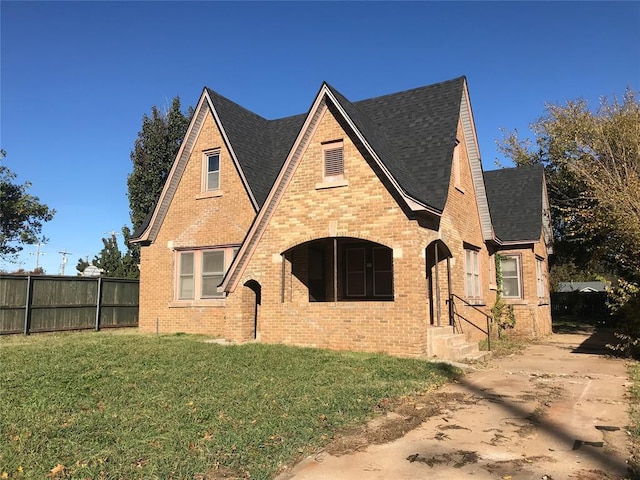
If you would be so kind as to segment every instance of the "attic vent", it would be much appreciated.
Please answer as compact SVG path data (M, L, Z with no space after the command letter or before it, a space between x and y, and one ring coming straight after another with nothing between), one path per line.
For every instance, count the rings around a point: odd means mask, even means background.
M342 177L344 173L344 168L343 147L341 142L338 147L333 143L330 148L324 148L324 177Z

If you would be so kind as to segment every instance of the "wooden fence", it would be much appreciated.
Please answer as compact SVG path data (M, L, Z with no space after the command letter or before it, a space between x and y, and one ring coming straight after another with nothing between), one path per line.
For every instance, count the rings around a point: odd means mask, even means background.
M89 329L124 327L133 327L138 325L139 291L139 280L127 279L56 276L0 275L0 334L28 333Z

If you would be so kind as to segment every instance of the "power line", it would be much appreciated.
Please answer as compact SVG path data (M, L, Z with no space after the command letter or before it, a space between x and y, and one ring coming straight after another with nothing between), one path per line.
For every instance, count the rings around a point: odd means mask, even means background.
M67 255L72 255L73 253L72 253L65 250L57 252L62 255L62 260L60 268L60 275L64 275L65 271L65 267L67 262Z

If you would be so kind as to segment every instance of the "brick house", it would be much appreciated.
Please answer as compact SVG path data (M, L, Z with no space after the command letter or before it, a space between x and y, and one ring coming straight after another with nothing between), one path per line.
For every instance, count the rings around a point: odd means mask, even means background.
M383 352L405 356L463 357L486 335L488 315L496 297L494 254L501 253L505 300L515 306L517 334L536 336L551 333L547 264L552 243L543 168L525 167L483 173L465 77L354 103L323 82L307 114L269 121L205 87L182 145L157 204L132 240L141 244L140 331L204 333L243 343L251 340L338 349Z

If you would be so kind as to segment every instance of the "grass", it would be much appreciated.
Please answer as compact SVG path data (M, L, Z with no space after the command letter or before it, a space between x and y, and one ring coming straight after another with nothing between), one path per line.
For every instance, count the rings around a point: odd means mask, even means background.
M173 479L216 478L216 472L230 471L243 478L270 479L284 467L324 445L338 430L371 417L383 399L428 390L458 375L457 371L446 365L373 354L343 353L275 345L251 344L239 346L224 346L202 342L204 338L190 335L148 336L135 333L104 332L0 338L0 478L46 478Z
M630 410L629 412L631 425L630 429L631 439L631 455L629 463L631 471L636 476L633 478L640 478L640 363L634 361L629 368L629 377L632 382L629 393L630 397L629 403L630 405Z
M523 338L515 336L509 336L505 334L500 338L491 338L491 346L492 358L502 358L507 356L521 353L530 345L535 341L529 338ZM488 350L487 340L485 338L479 342L480 350Z

